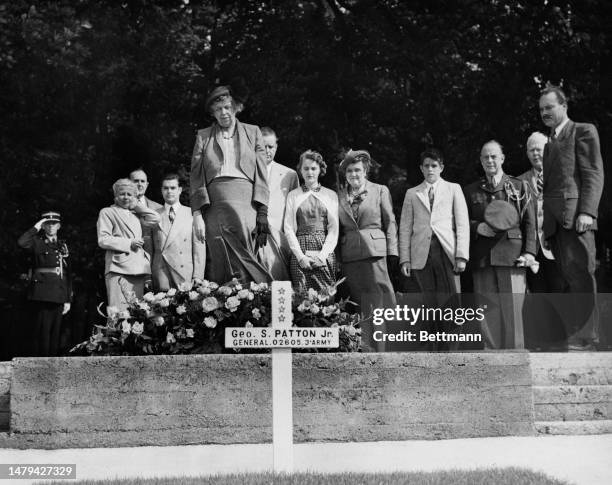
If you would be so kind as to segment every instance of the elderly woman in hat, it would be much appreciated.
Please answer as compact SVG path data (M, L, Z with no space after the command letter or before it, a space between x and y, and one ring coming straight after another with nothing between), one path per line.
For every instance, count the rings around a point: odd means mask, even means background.
M136 185L130 179L119 179L113 184L114 204L101 210L97 222L98 246L105 250L105 279L109 306L120 310L126 308L131 298L135 297L139 298L143 297L145 279L151 272L149 255L143 249L144 244L142 227L155 227L161 220L160 215L156 211L138 203L136 198L137 190Z
M340 250L342 273L346 278L352 300L360 305L361 313L366 317L370 316L374 308L394 307L396 303L394 289L390 280L387 263L388 259L397 265L398 248L397 227L392 208L392 200L388 187L368 181L368 175L372 166L371 154L364 150L349 150L339 167L340 177L346 181L346 185L339 192ZM368 341L369 329L364 326L363 340L364 348L376 347L372 341Z
M290 262L290 272L295 291L302 292L311 288L318 291L334 284L336 280L337 266L334 252L338 238L338 201L336 193L320 184L319 177L325 175L327 165L319 153L309 149L300 155L297 171L304 184L291 191L287 197L284 224L284 229L292 254Z
M33 262L28 293L28 299L32 301L32 307L35 314L34 319L34 330L32 338L33 356L57 356L59 351L62 316L70 310L70 304L72 293L68 262L69 253L65 241L58 239L58 232L61 226L60 214L56 212L46 212L38 222L21 236L18 241L19 246L31 252Z
M202 241L206 240L208 257L206 269L207 278L221 284L235 278L245 281L269 282L271 277L265 266L257 258L258 247L265 245L268 232L267 209L269 194L267 179L266 156L262 135L258 126L242 123L235 117L243 110L243 104L232 92L228 86L219 86L210 93L206 101L206 108L215 121L211 126L198 131L192 157L190 177L190 200L194 218L194 234Z

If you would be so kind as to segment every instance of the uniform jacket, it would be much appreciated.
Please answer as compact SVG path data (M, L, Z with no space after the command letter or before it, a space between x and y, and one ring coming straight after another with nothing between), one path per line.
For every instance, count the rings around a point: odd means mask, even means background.
M519 176L518 178L526 183L531 199L532 203L534 206L534 214L536 222L537 232L537 238L536 242L537 246L537 254L541 250L545 258L552 260L554 257L551 250L545 248L543 244L544 243L543 230L543 199L541 194L538 194L537 185L537 178L532 168Z
M432 233L436 236L453 266L456 258L469 259L469 248L470 234L468 213L464 197L459 185L440 179L437 185L432 210L430 206L427 185L425 181L420 185L407 190L404 201L400 220L399 239L399 257L400 263L410 263L411 269L423 269L427 261L431 243Z
M596 219L604 181L603 163L597 129L591 124L574 122L569 120L556 138L545 145L543 162L544 226L544 234L546 238L553 235L559 225L566 229L574 228L577 214L585 213L595 218L593 230L597 228Z
M220 129L216 123L209 127L198 131L192 157L190 176L190 202L192 211L200 210L211 203L208 193L207 187L221 170L224 156L221 148L215 137ZM236 120L236 131L238 138L239 149L236 155L241 170L253 184L252 201L268 206L269 192L267 179L266 156L261 132L258 126L242 123Z
M353 213L347 198L347 188L340 189L338 200L339 204L340 240L340 248L341 260L345 262L359 261L367 258L391 255L398 256L397 227L392 208L392 201L388 187L366 181L365 188L367 194L359 206L357 219L353 218Z
M36 228L31 228L18 239L18 246L30 250L33 259L31 271L30 286L28 292L28 299L38 301L60 303L71 302L72 292L68 249L65 242L60 239L53 243L47 241L44 233L39 233Z
M190 282L193 278L204 279L205 254L205 243L200 242L195 236L192 229L193 220L191 211L187 206L179 205L173 223L169 220L168 209L164 206L157 210L161 220L152 230L153 252L152 274L154 282L158 282L158 275L165 264L172 269L174 274L179 276L182 282Z
M515 177L511 177L504 173L501 178L499 184L494 188L489 187L485 177L465 187L464 191L470 220L471 236L470 259L475 268L483 268L489 266L502 266L513 267L517 258L523 253L537 254L536 233L536 224L534 212L534 207L529 198L528 189L523 181ZM476 232L478 224L484 221L484 213L487 206L492 200L504 200L516 204L509 200L508 190L515 191L519 199L521 214L519 225L506 231L497 232L495 237L483 237Z
M142 225L149 227L157 225L160 221L160 217L157 212L142 205L138 204L133 212L115 205L101 209L98 217L97 226L98 244L101 248L106 250L105 259L105 274L110 272L122 274L137 275L143 275L150 274L150 258L143 248L139 248L135 251L131 249L131 239L142 238Z

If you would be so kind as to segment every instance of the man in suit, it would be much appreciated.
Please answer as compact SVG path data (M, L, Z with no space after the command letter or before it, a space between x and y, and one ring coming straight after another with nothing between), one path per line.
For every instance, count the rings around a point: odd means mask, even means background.
M603 188L604 177L598 132L592 124L572 122L567 115L567 97L559 87L550 86L542 91L539 104L542 121L551 131L551 140L545 147L543 163L544 179L543 183L544 237L549 242L559 269L567 284L567 291L572 294L571 307L573 320L568 331L568 350L593 350L599 339L599 321L596 302L597 287L595 278L596 252L594 232L597 228L598 207Z
M554 297L551 302L552 295L545 295L564 291L565 283L558 269L552 253L545 242L543 235L543 157L545 145L548 141L547 136L539 132L534 132L528 138L526 144L526 153L532 168L522 174L518 178L526 183L534 209L537 228L536 251L536 259L539 263L538 271L526 271L528 293L523 310L523 316L525 324L525 338L526 346L531 349L543 349L562 339L562 329L558 328L560 317L554 307Z
M137 203L156 211L162 208L163 206L145 196L149 184L147 175L141 167L129 173L129 178L135 185L137 190L136 197ZM145 252L149 255L149 259L152 260L152 236L151 234L152 228L143 225L142 230ZM145 284L149 286L151 277L146 279Z
M270 234L267 245L260 249L259 256L270 272L274 280L290 280L289 269L289 264L291 253L283 228L286 200L288 193L299 186L298 174L294 170L277 163L274 159L278 146L278 140L275 132L270 127L262 127L261 131L267 160L267 172L270 195L268 207L268 219Z
M509 176L503 172L504 155L501 145L493 139L482 146L480 160L486 176L464 188L469 213L471 232L470 263L472 267L475 297L478 307L486 307L485 319L481 326L485 348L492 349L524 348L522 309L526 287L525 267L534 264L536 251L536 225L533 206L525 183L517 178Z
M190 180L190 201L194 219L194 232L200 241L206 240L208 257L206 271L207 279L223 284L235 277L243 281L268 282L272 279L270 273L257 257L259 247L265 246L269 232L268 215L269 191L267 177L266 158L261 131L258 126L242 123L236 117L244 108L243 104L229 86L218 86L206 97L206 108L215 121L210 127L198 130L191 163Z
M162 208L157 210L161 218L161 222L152 229L153 255L152 273L154 288L158 291L165 291L171 288L177 288L184 283L190 283L195 279L204 279L205 254L205 244L193 236L193 220L190 208L181 204L179 199L182 192L178 174L169 174L163 179L161 190L165 204Z
M58 238L58 232L61 226L60 214L56 212L46 212L38 222L21 236L18 241L19 246L30 251L32 256L32 267L30 273L30 286L28 290L28 298L31 302L34 315L34 329L31 338L33 356L47 357L59 355L62 317L71 309L72 289L68 260L69 254L66 242Z
M143 296L145 278L151 273L150 258L143 248L142 226L154 227L162 220L157 212L135 201L137 190L135 185L130 179L119 179L113 185L114 205L101 209L97 223L98 246L105 250L105 279L109 306L124 310L128 305L130 300L135 297L139 298Z
M469 245L470 233L467 207L461 188L458 184L448 182L440 177L444 167L442 154L437 149L429 149L420 154L420 168L425 180L421 184L408 190L405 197L401 214L399 234L399 258L402 275L409 277L413 274L424 297L426 307L437 308L449 304L449 299L460 292L459 274L465 270L469 255ZM445 330L441 322L436 322L437 330ZM434 345L432 350L442 350L442 345ZM427 330L434 331L429 323Z

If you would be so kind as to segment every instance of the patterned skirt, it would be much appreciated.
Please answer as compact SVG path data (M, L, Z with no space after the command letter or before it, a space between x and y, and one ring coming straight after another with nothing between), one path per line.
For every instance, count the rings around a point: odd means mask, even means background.
M309 269L304 269L300 267L297 259L292 253L290 263L290 270L293 287L295 292L302 292L312 288L318 291L331 285L336 282L337 269L337 265L335 253L333 251L328 257L325 266ZM301 249L305 254L308 251L321 251L326 237L326 232L322 230L306 231L302 231L298 230L297 237Z

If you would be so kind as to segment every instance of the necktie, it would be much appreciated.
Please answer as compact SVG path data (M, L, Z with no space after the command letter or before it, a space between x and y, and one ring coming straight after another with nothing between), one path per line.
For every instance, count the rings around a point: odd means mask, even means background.
M488 178L490 188L493 189L495 189L496 185L495 181L494 176L492 176Z
M170 207L169 214L169 218L171 225L174 222L175 218L175 212L173 207Z
M539 172L538 173L536 183L538 195L541 195L543 192L543 172L541 171Z
M430 186L428 194L430 207L430 210L433 209L434 199L434 187L432 186Z

